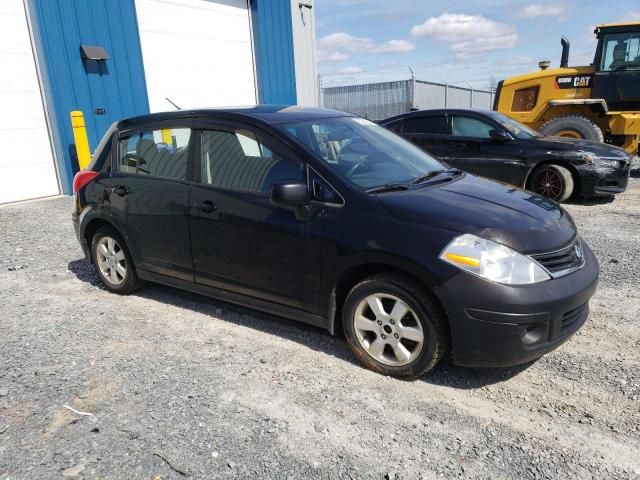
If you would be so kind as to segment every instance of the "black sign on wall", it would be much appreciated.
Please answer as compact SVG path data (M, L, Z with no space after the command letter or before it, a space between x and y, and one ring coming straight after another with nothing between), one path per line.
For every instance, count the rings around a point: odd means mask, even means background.
M556 77L556 86L561 89L589 88L592 86L593 75L571 75L567 76L560 76Z

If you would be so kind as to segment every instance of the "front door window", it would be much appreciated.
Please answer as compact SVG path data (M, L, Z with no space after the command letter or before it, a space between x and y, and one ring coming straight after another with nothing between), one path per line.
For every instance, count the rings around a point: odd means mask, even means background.
M302 167L278 154L268 147L255 133L243 129L235 131L205 131L202 135L202 148L201 179L202 183L227 190L236 190L240 192L268 193L275 182L304 182Z
M491 124L475 118L460 116L454 116L452 120L452 132L454 136L482 139L487 139L491 138L490 131L496 128Z

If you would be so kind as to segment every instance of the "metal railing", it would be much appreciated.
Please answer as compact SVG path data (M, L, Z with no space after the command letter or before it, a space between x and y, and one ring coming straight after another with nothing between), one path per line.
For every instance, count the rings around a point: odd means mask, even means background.
M380 120L406 112L412 109L457 108L491 109L493 102L493 93L487 90L476 89L443 83L429 82L413 78L406 80L321 88L320 104L324 107L352 113L373 120Z

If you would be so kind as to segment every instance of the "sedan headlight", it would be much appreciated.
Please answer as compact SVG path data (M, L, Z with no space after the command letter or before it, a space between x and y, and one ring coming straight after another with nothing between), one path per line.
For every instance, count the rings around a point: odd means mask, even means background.
M593 153L580 150L575 151L571 151L563 152L562 156L568 160L574 160L582 161L587 164L594 164L598 160L598 156ZM554 151L548 151L546 155L554 156L558 153Z
M597 158L597 159L594 163L594 165L602 167L606 167L617 168L619 167L620 163L618 160L610 159Z
M569 158L576 158L583 161L587 164L596 167L608 167L617 168L619 164L618 160L609 158L602 158L595 154L591 152L579 151L574 152L566 152L565 155Z
M464 234L455 238L440 254L440 259L463 270L483 278L500 283L512 285L520 285L537 283L550 279L550 275L538 264L529 258L501 244L469 234Z

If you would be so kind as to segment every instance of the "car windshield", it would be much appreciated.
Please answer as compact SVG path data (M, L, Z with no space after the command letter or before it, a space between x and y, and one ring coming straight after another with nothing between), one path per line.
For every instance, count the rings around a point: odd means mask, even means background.
M489 114L491 118L499 123L511 134L518 139L526 139L535 138L541 136L538 132L503 114L496 112L490 112Z
M338 117L283 124L286 132L303 144L320 158L338 174L365 190L392 184L407 184L432 172L444 171L445 167L438 161L399 136L372 122L358 117Z

